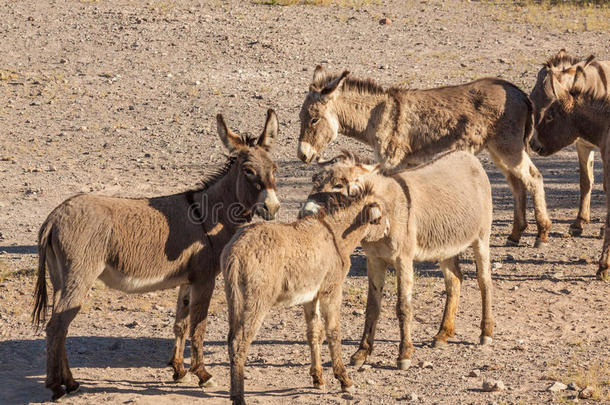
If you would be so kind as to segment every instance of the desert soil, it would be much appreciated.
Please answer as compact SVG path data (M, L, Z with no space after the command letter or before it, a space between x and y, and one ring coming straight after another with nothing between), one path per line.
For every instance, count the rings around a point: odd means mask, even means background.
M610 60L610 22L595 17L604 10L566 11L459 1L372 1L358 7L270 6L238 1L38 1L1 1L0 42L0 354L0 404L41 403L51 398L45 387L45 334L30 325L38 228L53 207L78 191L125 196L155 196L187 190L226 159L215 129L215 113L222 112L236 131L260 133L267 107L275 108L281 120L280 134L272 154L280 166L278 188L283 206L279 220L291 221L308 192L314 169L295 158L299 129L298 113L316 63L333 70L349 69L355 76L371 77L381 83L420 88L462 83L481 76L501 76L530 91L541 62L563 47L582 58L591 53ZM530 225L519 247L504 246L512 220L512 196L504 179L484 152L480 156L493 184L494 214L492 250L496 330L492 347L479 348L480 299L470 250L463 257L464 280L455 336L444 351L428 347L437 330L444 305L444 281L436 263L417 264L413 337L416 347L411 369L399 372L394 367L399 335L395 313L395 276L390 270L377 343L366 372L349 368L357 389L353 395L342 394L330 368L328 350L324 347L326 389L313 390L309 374L309 351L304 342L305 326L300 307L278 308L268 316L248 357L246 386L249 403L356 404L389 404L415 393L421 403L533 403L569 401L575 391L551 392L546 389L555 381L592 385L599 400L610 401L610 284L594 279L600 247L599 231L605 215L599 155L596 159L592 222L581 237L571 238L566 232L578 206L578 170L573 147L550 158L533 158L544 177L550 215L555 223L548 247L534 250L535 227L530 199L528 215ZM71 368L83 391L64 400L70 404L228 403L227 317L221 281L214 295L206 340L206 361L220 386L203 392L192 378L175 385L166 364L172 345L175 290L130 296L96 285L70 329L67 345ZM364 255L356 250L346 286L342 319L345 362L357 347L364 320L367 284ZM342 148L369 154L367 147L341 136L326 152L327 157ZM502 380L507 389L494 393L482 392L483 380ZM432 368L418 368L419 361L432 362ZM378 22L385 16L393 22L387 26ZM481 370L478 377L467 376L474 369Z

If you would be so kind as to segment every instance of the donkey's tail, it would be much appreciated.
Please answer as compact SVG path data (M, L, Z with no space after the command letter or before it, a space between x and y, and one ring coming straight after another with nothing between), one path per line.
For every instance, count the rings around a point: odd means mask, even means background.
M532 137L533 133L533 121L534 119L533 114L534 114L533 110L533 106L530 99L526 94L525 100L527 107L528 112L526 118L524 132L524 137L523 139L526 153L530 154L531 150L529 143Z
M34 294L35 302L32 314L32 323L38 326L42 323L46 322L46 316L48 305L48 297L46 279L46 254L50 238L52 226L52 222L47 219L40 228L38 239L38 251L39 259L37 277Z

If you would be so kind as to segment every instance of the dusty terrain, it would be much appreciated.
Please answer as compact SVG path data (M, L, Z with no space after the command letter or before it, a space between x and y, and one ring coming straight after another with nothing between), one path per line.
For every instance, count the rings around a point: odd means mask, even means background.
M151 196L179 192L195 185L209 169L224 161L222 146L215 133L214 114L223 112L234 130L260 133L267 107L275 108L281 120L280 135L273 153L280 166L279 195L282 201L281 220L292 220L305 197L314 168L297 161L298 112L316 63L332 69L349 69L355 75L372 77L381 83L423 88L463 82L487 75L505 77L529 92L541 62L562 47L584 58L591 53L610 60L610 17L607 9L553 9L461 1L355 1L356 7L272 6L236 1L86 1L48 2L0 1L0 364L0 404L48 401L51 393L44 388L45 362L44 333L30 326L37 229L51 209L72 194L83 191L126 196ZM308 347L304 344L304 323L300 308L277 308L266 321L249 355L246 388L250 403L376 403L393 403L415 392L422 403L532 403L569 401L575 391L547 392L553 381L593 386L597 400L610 402L610 285L594 279L601 242L597 237L605 213L599 158L596 162L592 223L581 238L567 238L567 227L577 211L578 177L575 152L571 148L550 158L534 158L544 176L549 208L554 224L550 246L533 250L535 227L530 203L530 226L519 248L503 246L512 220L512 197L505 181L484 152L481 157L493 183L495 217L493 233L495 339L492 347L477 347L480 300L470 251L463 258L464 281L456 335L445 350L433 350L428 345L439 324L444 300L444 284L437 264L419 264L415 293L414 366L405 372L394 369L399 334L394 313L395 277L389 272L384 309L370 369L362 372L350 369L357 388L354 396L344 396L326 367L327 389L319 391L310 387ZM65 403L228 403L227 323L221 282L214 297L206 341L206 360L221 385L204 393L192 379L175 385L166 364L172 344L175 290L130 297L96 285L70 329L68 353L75 378L82 383L83 392L68 397ZM356 251L346 286L343 327L345 362L356 348L361 333L367 285L364 256ZM483 380L502 379L507 389L497 393L481 392ZM326 154L343 147L366 153L367 147L341 137ZM419 361L431 361L433 368L417 368ZM467 377L474 368L482 371L479 377ZM384 16L393 22L389 25L378 24Z

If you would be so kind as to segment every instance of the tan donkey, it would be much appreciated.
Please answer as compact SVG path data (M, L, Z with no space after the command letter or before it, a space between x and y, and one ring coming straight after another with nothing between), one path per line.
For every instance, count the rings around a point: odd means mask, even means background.
M532 106L526 94L513 84L499 78L486 78L462 85L423 90L395 88L384 89L373 81L352 78L347 71L340 74L330 74L318 66L314 72L313 81L300 113L301 129L298 152L299 158L307 163L318 159L323 149L341 133L372 146L384 169L397 169L423 163L440 152L457 149L475 153L487 149L496 165L506 177L514 195L514 219L512 231L508 238L508 243L518 243L526 227L526 189L533 196L537 230L536 247L547 243L551 222L548 217L542 176L529 158L527 148L532 131Z
M490 269L489 242L492 219L491 187L487 175L476 157L467 152L457 151L444 154L421 166L389 175L378 174L377 167L364 163L357 157L346 152L335 159L333 164L314 176L314 187L301 214L310 215L325 205L328 197L338 192L348 195L358 190L363 182L374 184L373 191L381 197L380 201L388 227L387 235L380 240L363 242L362 246L367 258L367 271L369 283L365 325L360 347L350 359L358 368L372 352L376 327L380 312L387 266L396 269L398 291L397 314L401 336L397 365L401 369L409 368L414 347L411 338L413 271L413 262L438 260L444 275L447 297L440 329L434 338L434 346L443 345L454 333L454 322L458 307L462 277L459 265L459 254L469 246L473 247L482 302L481 344L491 343L494 323L492 313L492 285Z
M610 94L609 90L610 70L610 61L597 61L592 55L586 61L561 70L555 69L550 63L538 77L538 81L533 92L536 98L547 102L537 102L535 134L531 141L532 149L543 156L551 155L572 144L578 139L583 139L600 148L604 171L604 190L606 191L607 213L604 236L603 248L597 273L598 279L607 279L610 262L610 199L607 194L610 189Z
M269 109L264 132L258 139L238 136L228 129L221 115L217 117L219 136L231 152L228 162L207 179L202 188L178 194L153 198L132 199L81 194L68 199L53 210L41 227L39 235L39 263L33 318L34 323L44 322L47 308L47 289L45 275L47 268L53 288L53 311L47 326L47 370L46 385L53 393L52 399L56 400L79 388L69 368L65 345L69 325L79 311L87 293L96 279L102 280L108 287L130 293L141 293L190 284L190 311L193 360L190 371L197 375L202 386L210 384L212 376L206 371L203 361L203 343L210 300L218 273L221 250L233 235L240 224L247 222L256 214L266 219L273 219L280 205L275 193L275 165L268 151L278 131L278 121L274 112Z
M222 252L221 262L229 311L229 330L228 345L231 373L231 398L234 404L244 404L244 365L249 347L269 310L276 305L303 305L307 324L307 340L311 350L311 367L310 372L315 388L324 385L321 362L320 347L323 340L320 315L324 318L334 375L339 381L343 391L350 391L353 383L347 374L341 356L340 312L342 300L342 283L350 268L350 254L362 240L376 240L384 236L385 225L381 224L382 210L377 203L378 197L369 185L364 185L360 193L346 198L337 193L328 208L317 215L286 224L274 223L261 223L246 227L239 231Z
M587 74L587 88L599 95L607 93L607 88L610 77L610 61L598 61L591 57L583 61L569 55L563 48L545 63L538 73L536 83L530 95L535 111L535 123L539 122L545 112L557 97L551 87L551 73L565 89L572 89L575 71L580 65ZM595 140L596 134L591 134L593 138L585 136L577 136L570 142L575 142L579 162L580 184L580 201L578 214L574 222L570 226L569 231L574 237L582 234L584 225L590 221L590 207L591 193L594 181L593 167L594 163L594 149L600 145ZM532 138L531 143L532 148L540 154L547 155L557 147L564 147L563 143L555 142L556 145L544 147L539 139ZM552 137L548 142L553 142Z

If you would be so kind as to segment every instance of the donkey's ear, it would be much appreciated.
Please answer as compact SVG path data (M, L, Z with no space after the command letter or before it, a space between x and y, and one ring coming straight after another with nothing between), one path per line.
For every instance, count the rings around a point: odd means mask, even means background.
M346 70L342 72L342 74L327 84L324 89L320 91L322 98L327 100L331 98L335 98L338 94L337 90L340 89L345 80L350 72Z
M565 48L563 48L557 53L556 58L565 58L567 55L567 50L566 52Z
M312 79L312 83L315 83L321 80L325 77L326 73L326 72L323 66L319 65L317 65L314 71L313 77Z
M586 77L584 69L580 66L578 66L574 74L574 79L573 84L571 89L571 93L574 94L580 93L584 90L585 86Z
M378 203L374 202L364 207L363 213L365 222L371 224L380 224L382 216L382 211L381 207Z
M218 114L216 118L217 118L217 131L220 138L227 149L232 152L245 146L245 145L241 138L230 130L226 124L222 115L223 114Z
M559 99L562 99L569 96L569 92L567 88L563 85L561 83L557 77L555 73L551 73L550 78L551 86L553 94Z
M380 170L380 165L379 163L375 164L365 164L361 163L357 165L357 166L367 174L374 173L378 173Z
M267 114L265 125L262 135L258 139L257 144L268 151L271 148L272 144L277 136L279 131L279 122L276 114L273 109L268 109Z

